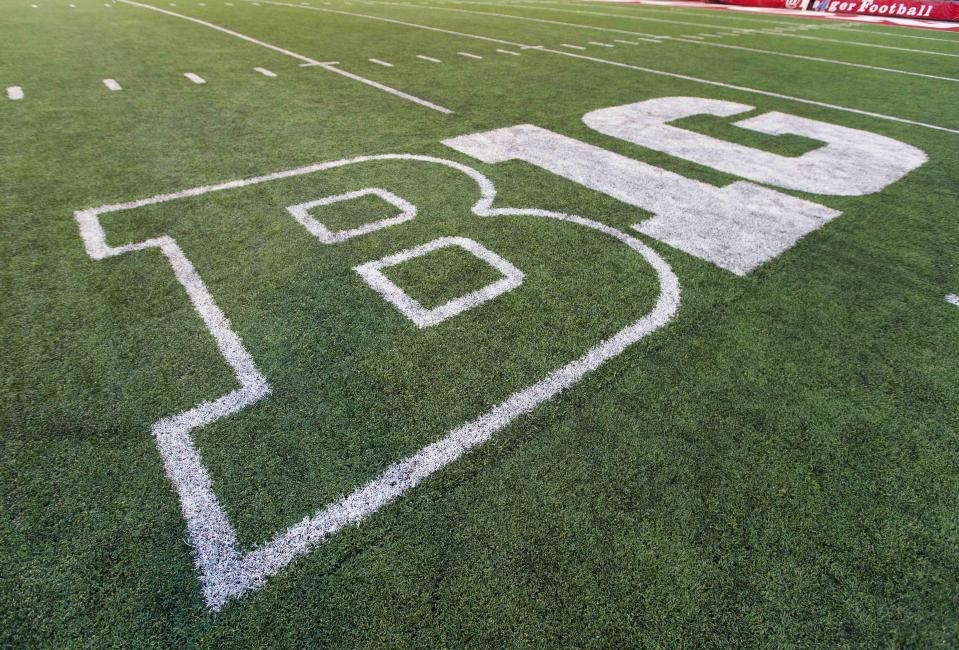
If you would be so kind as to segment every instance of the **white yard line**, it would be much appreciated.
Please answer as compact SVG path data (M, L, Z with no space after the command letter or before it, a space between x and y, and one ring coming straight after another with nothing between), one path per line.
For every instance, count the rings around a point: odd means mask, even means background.
M688 41L688 37L677 37L673 39L693 44L724 48L804 60L833 64L885 72L953 82L959 82L959 78L935 75L869 65L810 56L786 53L723 43Z
M480 60L484 57L481 56L465 52L456 52L460 55L469 58L479 60Z
M416 55L416 58L430 62L435 63L442 63L442 61L438 59L431 57L423 55Z
M906 124L959 135L959 129L951 128L889 115L784 94L656 69L628 64L572 52L538 47L538 51L569 57L675 79L785 100L898 123ZM526 47L526 44L404 21L380 16L316 7L304 7L274 0L260 0L266 4L333 13L400 25L408 27L518 47Z
M273 72L268 69L261 67L255 67L254 70L259 73L267 77L274 78L278 76Z
M14 101L18 100L22 100L24 97L24 92L20 86L11 86L6 88L6 92L9 99Z
M386 67L394 67L393 64L378 59L372 58L369 59L369 61L375 64Z
M741 47L742 50L791 58L815 61L892 73L949 81L956 81L957 79L950 77L912 72L899 69L886 68L816 57L781 52L762 49L756 49ZM599 27L591 25L551 21L561 25L583 29L623 33L639 36L648 36L647 34L632 32L613 28ZM687 43L697 45L737 48L737 46L708 42L700 42L706 34L700 35L690 35L683 37L674 37L670 40L682 40ZM506 14L447 8L439 8L444 10L525 20L526 18ZM410 3L394 3L385 1L375 3L389 5L415 7L425 7L425 5ZM589 40L589 44L604 47L614 47L609 44ZM795 36L790 34L777 34L770 35L779 36ZM818 38L794 35L798 38ZM530 19L536 21L540 19Z
M184 76L191 81L196 84L205 84L206 80L196 74L191 72L186 72L188 73L184 73Z
M504 54L506 54L514 56L520 56L520 53L508 50L500 49L496 49L496 52Z
M103 79L102 81L105 87L112 91L119 91L123 89L116 80L107 78L109 79Z
M782 37L837 43L845 45L852 45L907 52L948 57L959 58L959 54L946 53L927 50L884 45L856 41L840 40L789 33L769 34L771 35Z
M521 6L534 9L575 14L604 16L634 20L667 23L682 25L706 27L721 29L728 29L730 27L713 23L707 23L671 20L624 14L613 14L595 11L586 11L554 8L538 7L526 4ZM813 39L841 44L851 44L870 47L884 48L936 55L951 56L959 56L959 54L947 54L926 50L920 50L881 45L838 39L831 39L819 37L804 37ZM793 36L798 37L798 35L779 33L769 35L788 37ZM833 25L822 25L822 29L837 27ZM435 7L438 9L455 10L451 8ZM871 34L881 32L862 32ZM944 39L932 39L936 40L946 40Z
M828 25L827 28L843 32L854 33L858 32L860 35L877 36L897 37L931 41L953 45L959 45L959 39L946 39L901 33L895 33L882 31L857 29L851 26L839 25Z
M348 78L374 88L444 114L452 114L452 110L385 85L335 67L331 64L326 64L288 50L242 34L221 26L199 19L131 0L116 0L122 3L154 11L195 23L299 60L303 62L315 65L323 69ZM300 7L306 9L314 9L311 7Z

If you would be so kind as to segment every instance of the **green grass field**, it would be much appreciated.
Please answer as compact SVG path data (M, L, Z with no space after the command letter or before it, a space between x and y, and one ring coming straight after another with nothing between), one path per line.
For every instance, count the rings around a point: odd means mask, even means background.
M959 633L959 307L946 298L959 290L959 36L948 32L701 9L577 2L354 2L3 0L0 10L0 87L17 89L0 96L1 502L0 642L5 646L106 647L957 647ZM583 122L591 111L673 97L748 105L725 116L695 111L670 121L671 135L639 145ZM532 163L526 141L510 140L505 162L489 162L448 140L526 124L590 145L603 164L552 141ZM772 112L836 126L855 147L831 156L829 166L801 166L831 148L809 131L777 135L733 124ZM799 204L839 215L804 231L748 268L727 264L747 239L764 251L782 232L753 233L762 220L797 222ZM457 243L378 268L383 277L438 322L419 325L354 269L443 238ZM442 316L443 304L506 280L482 249L518 269L522 281ZM335 242L299 223L288 208L369 188L384 190L400 202L369 193L305 209ZM747 181L787 206L715 199L715 190ZM689 220L670 238L649 232L654 215ZM416 216L376 230L358 228L400 214L408 203ZM600 190L620 178L641 202ZM694 142L713 164L673 149ZM625 171L628 158L646 164L644 176ZM859 192L889 166L889 179ZM706 244L688 244L702 223ZM830 182L850 191L816 191Z

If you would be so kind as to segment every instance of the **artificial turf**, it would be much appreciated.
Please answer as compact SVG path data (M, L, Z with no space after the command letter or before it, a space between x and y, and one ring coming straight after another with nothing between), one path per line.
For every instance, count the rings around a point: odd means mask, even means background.
M959 77L959 39L947 33L700 10L572 3L311 2L311 8L222 0L153 3L341 68L452 110L441 113L196 23L117 1L6 0L0 8L0 85L24 88L22 101L0 100L1 403L0 642L28 646L596 646L954 646L959 638L959 309L943 297L959 291L959 119L957 82L670 40L624 44L638 34L676 37L752 29L716 42L948 77ZM539 208L583 215L627 232L650 214L522 162L487 165L443 145L443 139L518 124L533 124L716 186L738 178L591 131L580 118L591 110L665 96L708 97L755 105L751 115L684 118L676 126L783 155L799 156L820 144L797 136L768 136L731 125L741 117L779 111L881 134L922 149L929 161L875 195L844 197L791 193L844 214L743 278L646 237L679 277L683 303L671 322L359 525L351 526L214 614L204 604L184 519L150 431L151 423L235 388L235 379L162 256L154 249L96 262L85 253L73 211L341 158L389 153L430 155L471 165L496 183L498 207ZM656 278L642 258L616 240L576 225L526 217L476 217L469 210L480 194L474 181L446 167L406 161L379 161L103 216L111 245L168 234L180 244L273 388L273 395L192 435L244 549L254 547L649 312L658 294ZM525 272L522 287L432 328L418 329L359 279L353 267L441 236L472 237ZM383 187L418 206L414 221L336 245L322 245L288 214L286 206L367 187ZM461 251L449 250L390 268L385 274L428 307L483 286L497 275ZM941 130L603 63L628 64L940 126ZM325 207L327 222L346 229L364 220L356 204ZM498 44L469 34L552 49L573 43L576 57ZM784 36L769 29L805 25L819 28ZM115 78L124 90L109 92L103 78Z

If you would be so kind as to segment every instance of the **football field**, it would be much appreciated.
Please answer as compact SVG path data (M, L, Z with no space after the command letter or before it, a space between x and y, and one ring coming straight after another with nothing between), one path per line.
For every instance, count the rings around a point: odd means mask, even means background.
M749 12L575 1L2 0L0 4L0 559L0 644L35 647L956 647L959 627L959 33Z

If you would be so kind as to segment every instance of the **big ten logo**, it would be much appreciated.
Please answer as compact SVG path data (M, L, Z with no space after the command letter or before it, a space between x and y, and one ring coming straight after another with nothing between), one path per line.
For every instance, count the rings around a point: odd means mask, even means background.
M170 400L152 427L168 475L180 498L207 604L216 610L347 526L362 520L667 323L679 306L679 282L666 262L639 238L587 216L499 202L492 181L474 167L440 157L391 153L335 161L76 212L82 240L93 259L122 257L129 264L165 258L193 308L193 318L183 303L153 318L204 326L213 340L185 336L174 344L157 341L179 371L151 392L162 397L179 384L192 385L193 404ZM782 190L828 195L859 195L878 191L927 160L920 150L887 137L773 111L736 122L738 127L772 135L795 133L823 144L797 158L777 155L678 128L669 122L693 115L733 116L752 107L722 100L670 97L593 111L582 120L598 132L744 178L720 188L539 127L524 124L445 140L446 145L486 163L520 160L651 213L632 228L739 275L749 273L840 213ZM234 376L214 390L193 384L196 375L222 374L227 366ZM127 290L130 303L153 288L132 283ZM218 349L223 366L210 365L201 346Z

